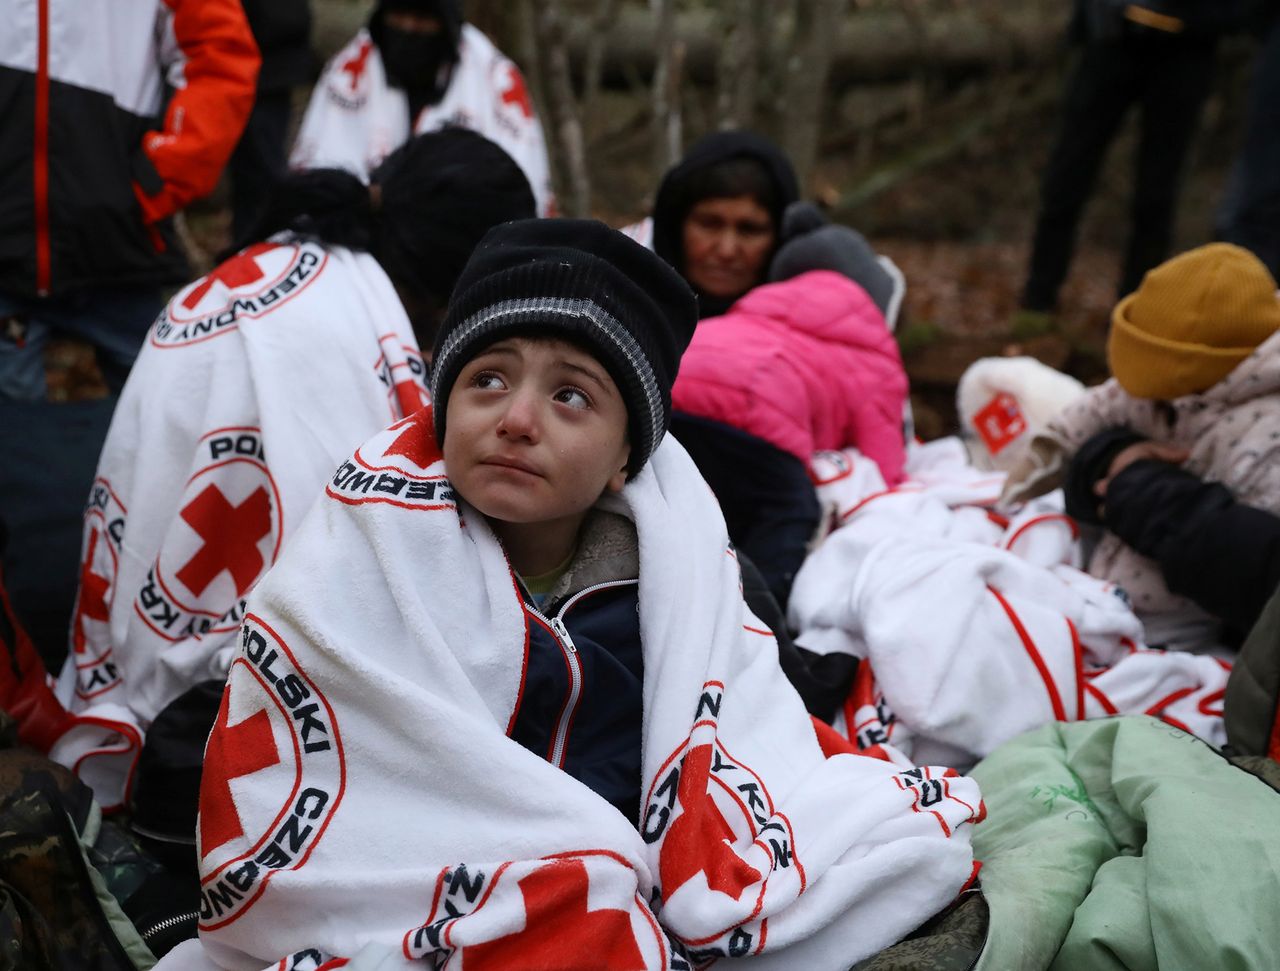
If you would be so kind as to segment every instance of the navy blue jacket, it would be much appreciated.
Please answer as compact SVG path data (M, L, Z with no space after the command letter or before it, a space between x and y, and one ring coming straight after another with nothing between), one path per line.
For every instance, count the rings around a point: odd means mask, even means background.
M638 607L638 579L601 583L537 608L527 599L525 608L528 637L526 668L510 736L529 750L555 764L618 808L635 825L638 820L641 778L641 739L643 664Z

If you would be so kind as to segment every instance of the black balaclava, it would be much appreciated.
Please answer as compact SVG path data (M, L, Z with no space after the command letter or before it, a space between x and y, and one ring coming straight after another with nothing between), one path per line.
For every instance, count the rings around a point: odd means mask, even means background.
M666 173L657 191L653 208L653 246L655 252L682 274L684 270L683 225L686 217L695 204L710 195L697 195L689 184L693 175L717 164L734 159L745 158L758 162L776 191L768 207L776 241L781 242L782 218L786 207L799 198L798 182L791 164L781 149L762 136L747 131L726 131L704 136L692 145L681 161ZM700 319L725 313L735 300L708 296L694 289L698 297ZM767 268L772 252L764 264Z
M422 107L439 102L448 88L453 66L458 60L463 17L461 0L380 0L369 21L369 32L378 47L389 84L405 90L409 97L411 114L415 116ZM397 30L384 24L384 13L394 10L401 10L435 17L442 22L442 31L431 35Z

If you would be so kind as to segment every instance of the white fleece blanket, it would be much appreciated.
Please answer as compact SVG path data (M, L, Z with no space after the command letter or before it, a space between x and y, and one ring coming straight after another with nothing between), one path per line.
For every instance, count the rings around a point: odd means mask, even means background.
M249 590L270 566L339 461L376 429L423 406L425 370L408 320L387 276L370 256L308 243L283 241L255 244L176 293L155 323L116 407L86 508L80 584L69 654L57 685L59 699L78 717L50 754L79 773L106 808L124 802L146 728L161 709L194 683L225 676Z
M669 437L611 508L635 520L639 542L639 606L645 670L640 832L596 793L508 737L521 696L527 617L506 557L482 517L461 504L449 485L426 410L376 436L344 462L272 571L255 590L206 760L199 829L203 894L201 933L205 966L254 970L291 955L304 962L361 955L360 967L539 968L644 969L704 967L713 957L754 955L753 968L843 969L903 936L954 899L974 871L967 825L982 812L976 784L938 769L905 770L863 755L822 756L811 721L779 669L775 640L745 606L719 508L686 453Z
M872 463L855 454L817 457L814 465L840 526L804 563L793 588L789 608L798 644L818 653L845 652L867 660L836 727L862 747L889 743L909 757L965 768L1020 733L1053 720L1075 720L1117 713L1151 713L1218 746L1225 742L1221 703L1230 666L1216 658L1144 649L1142 625L1113 585L1081 573L1076 527L1051 500L1029 504L1010 520L971 502L985 490L988 503L1000 493L1000 479L974 472L958 461L959 451L944 442L915 450L908 463L909 482L886 490Z
M377 46L364 28L329 61L316 85L291 152L290 166L300 168L335 167L348 169L365 181L384 157L413 135L454 127L472 129L502 147L528 177L539 215L554 216L555 204L543 131L519 67L501 53L481 31L464 23L461 34L458 61L445 94L438 103L423 108L411 123L408 100L403 89L389 86Z

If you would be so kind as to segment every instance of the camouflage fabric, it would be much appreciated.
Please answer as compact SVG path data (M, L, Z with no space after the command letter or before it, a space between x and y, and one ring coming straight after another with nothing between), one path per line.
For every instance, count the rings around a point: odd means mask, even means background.
M932 919L904 940L855 965L850 971L969 971L974 968L984 947L989 927L989 914L987 902L979 890L966 893L953 905Z
M116 864L118 883L130 858L114 827L99 827L100 815L89 790L72 773L32 750L13 747L17 738L13 720L0 710L0 971L143 971L155 962L86 858L81 843L83 834L99 840L101 861Z

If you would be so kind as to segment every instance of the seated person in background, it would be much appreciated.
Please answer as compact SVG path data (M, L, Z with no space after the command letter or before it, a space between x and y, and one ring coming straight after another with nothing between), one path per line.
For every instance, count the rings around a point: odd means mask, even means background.
M800 195L795 174L786 156L769 140L749 132L717 132L700 139L664 177L655 196L652 218L626 231L648 245L683 276L697 294L700 318L721 314L750 289L764 282L768 267L781 238L783 211Z
M1138 553L1156 563L1170 592L1190 599L1225 624L1232 639L1237 639L1254 626L1264 607L1280 585L1280 519L1275 514L1237 502L1231 491L1219 482L1207 481L1180 467L1190 454L1186 448L1147 440L1125 428L1105 428L1084 443L1071 461L1064 486L1067 512L1080 521L1100 525Z
M268 569L339 462L374 429L419 410L426 403L425 370L418 344L431 342L452 285L475 244L493 224L533 215L532 195L522 172L501 148L472 132L457 130L415 137L387 158L366 185L346 171L320 170L292 174L277 190L252 244L176 294L156 321L113 416L86 508L80 585L67 657L56 692L74 718L50 754L78 771L106 808L122 804L145 731L158 712L195 683L224 676L243 616L245 595Z
M520 165L532 187L539 215L552 215L555 207L543 132L520 71L483 33L463 21L462 0L378 0L367 26L328 62L313 92L290 157L290 165L297 168L331 167L348 169L364 180L385 156L411 136L450 127L471 128L498 144Z
M1134 510L1127 491L1157 469L1139 462L1127 477L1115 460L1130 446L1147 439L1144 449L1128 452L1185 464L1187 473L1223 488L1182 493L1186 485L1154 488L1141 502L1161 502L1170 524L1182 515L1191 516L1197 494L1218 507L1227 498L1272 514L1280 511L1280 307L1275 280L1254 254L1230 244L1215 243L1184 253L1149 272L1136 292L1116 305L1107 348L1113 379L1088 391L1059 414L1032 442L1027 458L1011 473L1004 499L1016 501L1038 495L1066 481L1073 514L1118 528L1103 535L1089 559L1089 573L1113 581L1127 592L1147 629L1148 643L1191 648L1211 647L1218 639L1217 619L1249 621L1227 601L1212 594L1198 606L1178 593L1196 594L1178 567L1162 569L1170 537L1160 538L1129 520ZM1207 574L1218 572L1211 558L1195 565ZM1068 461L1078 454L1079 460L1067 479ZM1104 481L1103 495L1092 492L1099 479ZM1110 475L1114 465L1116 494L1113 501Z
M684 357L673 392L673 432L689 452L721 503L734 544L756 564L784 611L790 588L818 524L820 509L808 471L813 452L855 447L876 463L889 486L902 481L905 456L903 419L909 383L885 315L895 292L895 283L860 233L846 227L828 224L814 206L798 202L787 210L782 244L768 270L768 282L742 297L722 316L702 320Z
M652 253L596 221L544 220L500 225L480 244L460 279L435 347L431 408L396 424L365 443L339 469L274 568L253 593L206 759L201 801L202 936L161 967L257 967L305 949L315 962L349 956L379 967L459 958L466 968L685 968L719 957L775 956L773 967L842 970L902 936L951 902L972 877L968 824L982 813L973 781L845 753L824 759L811 720L779 669L775 643L742 601L740 572L715 502L678 442L665 438L673 377L697 321L695 300L684 282ZM392 494L355 483L364 467L412 485ZM290 839L270 841L284 814L294 813ZM305 698L312 721L302 728L288 706Z

